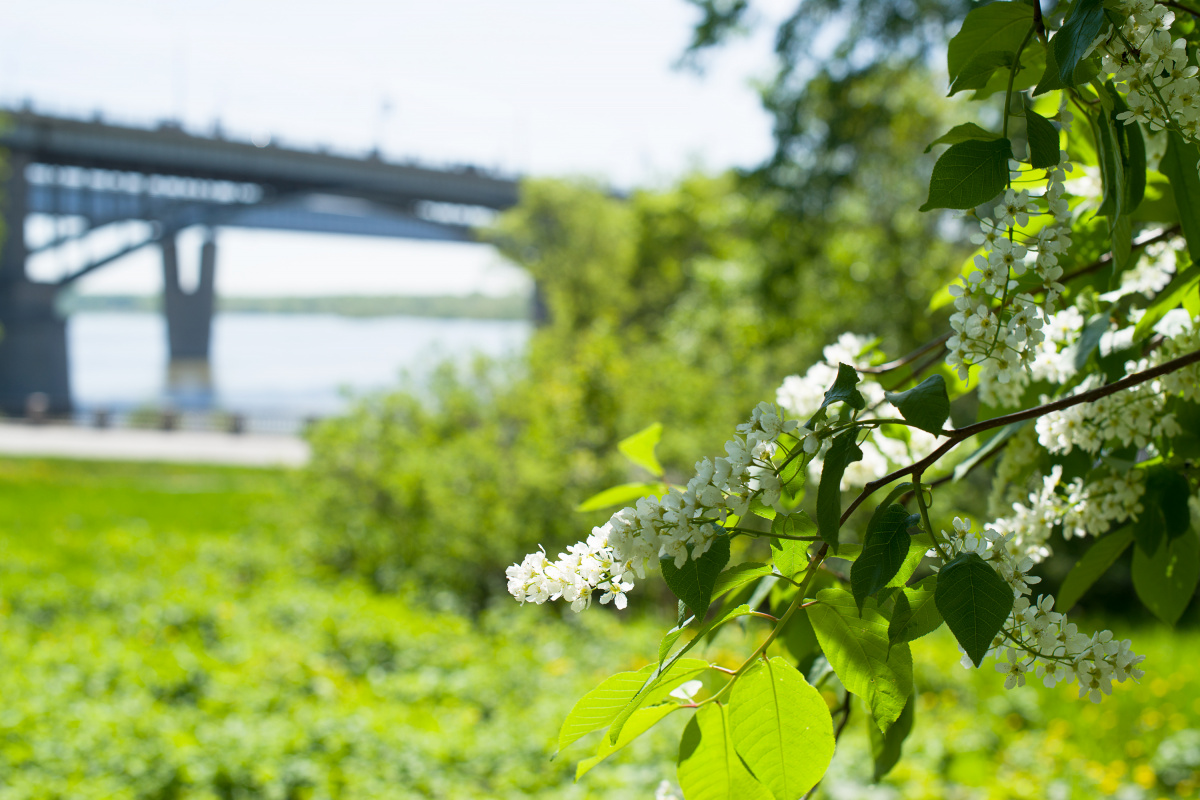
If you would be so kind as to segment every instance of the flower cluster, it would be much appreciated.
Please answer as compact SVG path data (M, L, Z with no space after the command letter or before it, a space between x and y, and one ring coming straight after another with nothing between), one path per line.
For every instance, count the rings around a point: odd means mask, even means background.
M978 218L982 230L971 238L982 247L968 276L950 287L956 309L950 320L953 333L947 344L949 351L947 361L965 380L970 366L982 364L981 395L985 401L1003 404L1023 385L1023 375L1031 366L1045 337L1043 329L1050 308L1063 290L1059 257L1071 247L1069 224L1070 212L1064 182L1071 165L1064 150L1057 165L1045 171L1046 189L1041 196L1031 196L1028 190L1009 188L991 216ZM1065 109L1059 112L1060 124L1069 127L1070 115ZM1023 175L1021 162L1011 162L1015 179ZM1031 224L1031 218L1046 217L1043 225Z
M1051 453L1069 454L1076 447L1095 455L1107 444L1152 448L1154 439L1178 435L1181 431L1173 413L1168 410L1169 401L1174 397L1193 402L1200 398L1200 368L1192 365L1162 377L1100 399L1044 415L1035 424L1039 442ZM1147 357L1125 363L1126 373L1132 373L1146 370L1200 348L1200 333L1185 312L1171 312L1155 328L1164 338L1161 345ZM1076 395L1101 385L1101 376L1092 375L1076 388ZM1123 333L1132 334L1132 329L1116 332L1117 338Z
M997 656L996 670L1006 675L1006 689L1025 685L1027 673L1033 671L1049 689L1059 683L1079 682L1079 695L1098 703L1104 694L1111 694L1112 680L1140 679L1144 673L1139 666L1145 657L1132 652L1130 640L1116 641L1109 630L1100 631L1088 636L1079 632L1076 625L1067 621L1066 616L1053 610L1054 598L1043 595L1032 601L1030 587L1041 579L1028 574L1034 561L1026 556L1013 556L1010 546L1012 533L1003 533L988 525L981 535L972 532L970 521L955 517L953 535L942 532L953 554L974 552L998 572L1014 592L1013 610L988 651ZM963 666L972 667L971 660L964 655Z
M1123 0L1120 7L1125 17L1120 29L1104 31L1096 41L1102 48L1102 69L1113 76L1114 82L1126 97L1127 110L1117 116L1126 123L1142 122L1155 131L1176 127L1187 139L1200 139L1200 82L1197 68L1190 65L1184 39L1172 39L1170 29L1175 19L1174 11L1151 0Z
M1144 494L1143 476L1139 470L1105 476L1087 483L1080 477L1065 486L1066 495L1058 493L1062 480L1062 466L1055 465L1048 476L1043 477L1041 487L1028 495L1027 502L1012 502L1010 515L998 517L989 527L1005 538L1006 545L1014 557L1030 558L1033 563L1041 562L1051 554L1048 542L1054 528L1061 522L1064 537L1098 536L1108 531L1113 524L1136 518L1144 510L1140 502Z
M845 333L823 350L824 362L815 363L803 376L793 375L784 379L776 394L776 401L781 408L800 419L810 418L821 408L825 391L837 377L837 365L842 363L860 368L868 364L864 356L869 354L876 339ZM938 437L919 429L908 427L898 430L892 427L878 426L871 429L859 446L863 454L861 459L848 465L842 477L841 486L844 491L865 486L869 482L927 455L937 447ZM875 416L895 418L900 414L887 402L884 388L876 381L866 380L856 386ZM803 441L807 453L814 456L809 469L817 476L822 466L821 456L831 440L822 433L832 423L827 420L815 422Z
M772 459L780 437L797 431L798 421L784 419L773 405L764 402L754 409L751 420L737 427L738 436L726 443L726 457L697 461L695 474L684 489L672 488L661 498L647 497L613 515L604 525L596 527L586 541L572 545L553 562L540 550L507 569L508 591L522 603L562 599L570 603L575 612L589 607L594 591L601 590L600 602L626 608L626 593L634 587L633 577L644 578L646 563L670 557L677 568L708 551L717 536L725 535L721 525L732 516L743 517L754 500L780 509L782 487Z

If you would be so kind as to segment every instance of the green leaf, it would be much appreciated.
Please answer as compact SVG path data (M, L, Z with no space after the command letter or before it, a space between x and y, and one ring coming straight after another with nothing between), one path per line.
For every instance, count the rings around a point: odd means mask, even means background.
M1164 536L1168 539L1174 539L1186 533L1190 527L1190 514L1187 501L1191 491L1189 482L1184 475L1168 467L1158 466L1148 470L1145 479L1145 489L1141 502L1144 510L1132 524L1133 537L1142 553L1147 555L1156 553Z
M1075 346L1073 359L1076 370L1082 370L1086 364L1092 352L1096 350L1102 337L1112 327L1112 321L1109 313L1102 313L1097 315L1086 324Z
M560 752L586 734L607 727L622 709L637 693L656 667L652 664L636 672L621 672L608 677L578 700L562 724L559 735L558 748Z
M975 90L971 97L972 102L982 100L999 93L1002 97L1007 91L1009 76L1013 76L1013 92L1020 92L1033 88L1039 77L1045 71L1045 49L1036 38L1031 38L1022 52L1014 74L1010 69L998 70L991 76L986 86Z
M731 737L736 750L755 777L766 786L777 800L798 798L812 789L825 773L832 759L834 748L831 714L821 694L809 684L797 670L781 658L775 657L766 662L757 662L733 686L729 707Z
M1104 20L1104 11L1101 0L1076 0L1068 14L1063 26L1053 38L1050 43L1058 70L1058 79L1065 86L1073 86L1077 67L1085 52L1099 33Z
M772 566L758 562L745 562L740 564L730 567L719 574L714 584L711 597L714 600L751 582L765 576L773 574Z
M956 126L928 145L924 152L929 153L935 145L944 144L955 144L966 141L975 140L993 141L1001 138L1000 135L987 130L974 123L965 123Z
M1149 557L1138 547L1133 553L1132 574L1135 591L1142 602L1153 614L1168 625L1174 625L1183 613L1195 592L1200 573L1200 541L1193 532L1177 538L1163 541L1155 553Z
M1132 528L1127 527L1098 539L1078 561L1068 574L1059 591L1056 600L1056 605L1061 612L1066 613L1078 602L1092 585L1103 575L1128 547L1133 540Z
M715 538L707 551L697 558L691 558L681 567L677 568L673 558L667 557L660 560L664 580L675 595L688 606L695 615L702 618L709 608L713 590L717 578L728 562L730 557L729 537L723 533Z
M888 621L880 611L874 599L867 599L860 614L852 594L841 589L831 588L817 592L818 603L807 609L813 627L826 658L847 690L863 698L880 728L885 730L898 718L912 690L912 660L908 645L891 646L888 637Z
M884 733L869 720L866 724L874 763L873 778L876 783L889 773L901 757L903 743L912 730L915 714L915 696L908 699L900 716L894 724Z
M935 595L937 575L929 575L912 587L906 588L897 594L894 608L888 631L888 635L890 643L908 642L924 636L940 627L943 619L936 606Z
M1097 128L1097 145L1105 196L1097 212L1108 217L1112 240L1113 276L1120 274L1127 267L1131 255L1132 223L1130 215L1142 201L1146 184L1145 149L1140 130L1136 125L1127 125L1116 117L1128 108L1110 80L1099 96L1108 104L1099 112Z
M1008 70L1013 66L1015 51L1000 51L994 50L979 53L975 55L964 65L951 85L949 93L951 96L961 91L985 88L993 74L1000 69Z
M950 406L945 380L942 375L933 375L913 388L901 393L885 392L886 399L899 410L904 419L921 429L934 434L941 433L943 425L949 416Z
M822 539L831 546L834 553L838 553L838 542L841 523L841 480L847 466L862 459L863 454L856 443L856 429L851 429L834 438L824 460L818 489L817 506L817 520L818 532Z
M1147 170L1145 144L1139 123L1133 122L1127 124L1116 117L1129 110L1121 94L1110 81L1105 85L1113 104L1112 120L1117 136L1125 180L1124 193L1122 206L1125 214L1133 214L1143 200L1147 182Z
M1196 264L1176 275L1147 308L1143 316L1136 325L1134 331L1134 341L1141 341L1150 336L1155 325L1171 310L1180 306L1188 294L1195 292L1200 281L1200 264Z
M1098 117L1096 144L1098 148L1099 163L1103 186L1103 199L1097 213L1110 218L1110 230L1117 217L1125 213L1124 198L1126 194L1124 168L1117 128L1121 124L1115 121L1110 113L1102 110Z
M640 689L636 690L623 706L619 708L609 724L609 732L604 738L612 744L618 740L625 725L636 711L645 706L654 705L664 700L672 690L681 684L706 672L709 668L708 662L698 659L681 657L700 639L696 637L660 666L649 665L641 671L650 670Z
M1031 109L1026 110L1027 133L1032 167L1036 169L1043 169L1053 167L1059 163L1060 151L1060 141L1059 132L1048 119L1038 114Z
M789 493L793 495L802 490L804 485L806 460L802 450L789 453L789 457L783 462L778 471L781 485L787 489Z
M603 737L599 743L595 756L579 762L576 769L575 780L577 781L594 767L616 752L625 747L668 715L681 707L677 702L667 701L658 705L640 708L634 712L624 726L615 742L610 741L609 737Z
M928 200L919 210L926 211L940 208L969 209L991 200L1004 190L1009 177L1008 160L1012 157L1011 143L1007 138L991 141L969 140L952 145L936 162L931 176Z
M630 505L642 497L663 494L667 491L667 487L661 483L626 483L606 489L589 498L576 507L577 512L588 512L616 506Z
M1168 178L1184 235L1188 245L1188 252L1194 262L1200 262L1200 176L1197 172L1197 164L1200 160L1200 153L1195 144L1186 142L1175 131L1167 131L1167 149L1160 162L1160 169Z
M1124 271L1129 265L1132 254L1132 218L1127 214L1123 213L1113 221L1111 233L1112 239L1112 270L1114 277ZM1112 281L1113 286L1119 285L1119 281ZM1123 208L1129 208L1126 203Z
M822 409L835 402L845 402L857 411L865 408L866 403L865 399L855 387L859 383L860 379L857 372L854 368L844 364L839 364L837 377L832 387L826 391L822 405Z
M807 543L789 540L771 539L772 561L781 574L787 577L793 576L807 566Z
M1052 46L1046 49L1046 65L1041 78L1031 94L1036 97L1049 91L1064 89L1068 86L1060 78L1060 71ZM1069 85L1073 86L1089 82L1096 74L1096 59L1092 57L1080 62L1075 68Z
M808 565L808 542L791 539L771 539L772 560L781 574L791 577ZM772 533L778 536L810 536L816 533L816 526L802 510L789 515L776 517L772 525Z
M948 626L977 668L1013 609L1013 591L1000 575L976 553L963 553L945 564L938 573L935 591L935 604Z
M885 588L903 588L923 561L926 552L933 547L933 538L927 533L923 532L910 537L910 546L908 554L903 561L895 576L887 583Z
M920 517L911 518L909 512L900 504L892 504L886 508L882 514L877 513L873 515L865 534L862 553L854 563L850 573L852 593L860 608L865 597L874 595L888 584L896 574L907 556L911 543L907 528Z
M655 455L655 448L661 438L663 427L661 423L656 423L630 436L618 443L618 450L635 464L642 467L658 477L662 476L663 470Z
M967 15L960 30L949 42L947 54L948 77L953 82L962 70L976 54L989 51L1007 51L1015 53L1033 23L1033 12L1030 6L1020 3L994 3L971 10Z
M736 752L732 741L726 708L718 703L699 707L684 730L680 744L677 774L680 787L687 800L773 800L770 791L751 774Z
M777 516L772 525L772 533L779 535L794 536L812 536L817 534L817 527L808 514L801 510L797 510L785 515Z

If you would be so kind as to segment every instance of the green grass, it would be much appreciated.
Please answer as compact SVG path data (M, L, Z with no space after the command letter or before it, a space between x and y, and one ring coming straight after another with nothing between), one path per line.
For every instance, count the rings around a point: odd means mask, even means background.
M357 581L330 580L312 571L293 531L272 526L289 479L282 472L10 459L0 462L0 504L9 522L0 547L0 798L573 797L647 795L672 769L660 756L674 746L664 731L656 747L575 787L570 760L549 761L558 724L575 699L612 670L642 665L636 653L652 652L654 629L598 613L562 623L546 610L504 605L472 622L450 611L429 610L436 597L374 594Z
M0 459L0 513L10 537L30 536L39 537L54 533L85 530L99 530L116 526L146 526L157 532L212 534L225 534L243 529L270 500L279 496L287 482L287 475L281 471L168 464L80 461L48 459Z
M577 616L505 603L470 621L418 587L396 595L376 595L357 581L330 579L315 571L287 520L289 477L281 472L177 466L0 460L0 507L7 524L0 540L0 798L648 798L673 769L682 713L573 784L573 764L588 755L596 735L551 762L557 728L573 701L611 672L644 664L669 622L596 611ZM914 644L919 699L917 725L900 766L880 785L869 785L863 713L857 709L823 788L833 798L1194 798L1200 756L1200 639L1193 630L1129 629L1110 624L1148 657L1142 685L1122 685L1100 706L1076 699L1071 687L1005 689L991 666L965 671L945 631ZM731 630L704 653L720 663L735 665L763 629Z

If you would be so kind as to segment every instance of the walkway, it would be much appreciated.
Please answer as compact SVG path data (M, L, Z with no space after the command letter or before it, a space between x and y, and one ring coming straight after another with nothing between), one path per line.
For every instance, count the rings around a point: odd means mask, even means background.
M239 466L294 467L306 464L311 453L308 444L297 436L124 429L104 429L51 425L36 426L23 423L2 423L0 427L0 455L71 458L75 459L197 463Z

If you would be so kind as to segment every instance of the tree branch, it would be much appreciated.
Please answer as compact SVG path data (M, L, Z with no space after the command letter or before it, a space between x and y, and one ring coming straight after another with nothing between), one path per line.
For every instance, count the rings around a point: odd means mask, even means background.
M869 482L841 516L841 524L845 523L849 517L865 499L879 489L902 477L923 472L959 444L978 433L995 428L1040 417L1050 413L1097 400L1170 373L1200 361L1199 350L1139 373L1127 376L1118 381L1080 394L1067 397L1046 404L981 422L953 431L943 431L941 435L948 439L929 455L913 464L895 471L879 479Z

